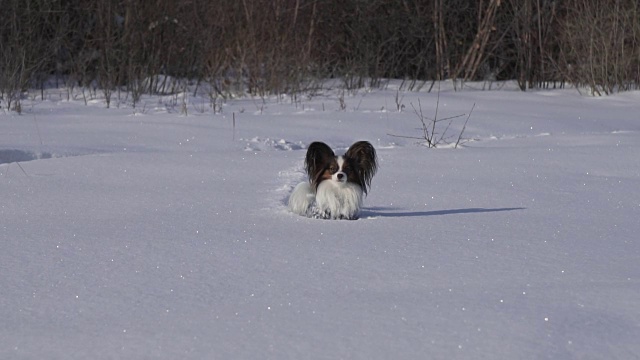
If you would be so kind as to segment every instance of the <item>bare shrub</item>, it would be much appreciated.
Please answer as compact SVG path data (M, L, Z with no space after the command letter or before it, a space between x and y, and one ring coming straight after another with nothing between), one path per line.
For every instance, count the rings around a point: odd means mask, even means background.
M420 99L418 99L418 108L412 103L410 104L421 125L420 132L420 136L411 136L391 134L386 134L390 136L396 137L420 140L421 144L429 148L435 148L445 146L450 146L454 148L458 148L462 144L469 140L463 137L465 130L471 115L475 107L475 102L468 114L460 114L443 118L439 118L439 113L440 93L438 89L435 112L432 118L424 115ZM466 118L461 129L457 135L451 135L449 130L454 120L466 116Z
M55 9L55 5L44 0L32 1L28 4L18 0L7 0L2 3L0 14L0 99L5 101L7 109L21 112L20 102L23 93L32 85L31 81L36 78L42 79L39 75L52 70L48 61L60 38L63 34L53 31L42 34L41 30L50 26L56 20L46 16Z
M440 80L472 81L517 80L522 90L572 83L590 87L595 95L640 87L640 6L636 0L401 0L355 0L333 1L309 0L218 0L96 1L4 0L0 12L0 98L12 108L27 88L39 88L43 98L46 85L54 78L56 87L61 78L71 99L75 87L80 87L85 101L101 91L109 107L114 93L137 105L144 93L170 93L181 90L182 85L170 79L185 79L194 82L193 94L203 90L214 103L220 98L246 95L264 97L271 94L297 99L300 92L314 90L323 79L337 79L349 93L364 87L385 87L389 78L403 79L403 90L431 89Z
M599 1L577 0L574 7L569 9L567 15L562 24L563 28L561 42L564 51L560 60L566 76L578 85L589 87L592 93L596 95L607 94L617 91L638 88L640 61L640 6L637 1L629 0Z

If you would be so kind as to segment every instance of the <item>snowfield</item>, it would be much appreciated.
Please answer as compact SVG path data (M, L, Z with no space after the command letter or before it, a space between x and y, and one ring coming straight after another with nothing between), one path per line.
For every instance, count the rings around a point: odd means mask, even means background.
M385 90L362 91L345 96L342 110L337 91L327 91L292 103L291 98L251 98L228 100L216 114L204 96L180 96L188 101L187 116L171 96L147 96L135 109L126 101L106 109L104 99L66 101L66 90L48 90L46 98L23 100L23 114L0 111L0 359L640 359L640 91L599 98L581 95L573 89L521 92L508 85L497 91L441 90L439 104L436 92L398 92L393 83ZM286 199L295 185L305 179L302 166L307 144L320 139L341 152L356 140L368 140L377 148L380 166L359 221L334 221L303 218L287 212ZM419 98L424 115L444 117L468 113L476 103L463 136L468 140L461 148L429 149L404 136L421 136L420 122L413 110ZM457 138L465 117L453 121L447 133Z

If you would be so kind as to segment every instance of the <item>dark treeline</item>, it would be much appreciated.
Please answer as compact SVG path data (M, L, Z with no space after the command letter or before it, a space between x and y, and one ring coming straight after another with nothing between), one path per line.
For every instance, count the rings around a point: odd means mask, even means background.
M160 90L168 75L211 85L211 91L220 96L247 91L254 94L283 93L307 89L317 79L340 78L350 88L378 84L385 78L406 79L407 88L417 88L439 79L454 79L459 81L516 79L522 89L570 84L589 87L595 95L640 88L640 6L638 0L244 0L0 0L0 97L7 102L19 98L26 89L41 88L53 78L69 87L95 86L108 92L119 88L135 96Z

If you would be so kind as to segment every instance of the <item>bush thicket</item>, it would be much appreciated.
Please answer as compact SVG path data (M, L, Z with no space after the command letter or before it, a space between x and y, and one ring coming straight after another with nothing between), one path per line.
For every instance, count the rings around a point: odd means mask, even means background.
M464 81L516 79L521 89L562 86L566 83L590 88L595 95L640 88L640 6L637 0L240 0L91 0L0 0L0 98L9 108L26 89L42 88L52 79L69 88L80 87L103 91L109 102L111 91L126 91L136 101L142 93L174 92L176 84L167 79L180 78L204 84L213 98L247 92L260 95L292 93L312 87L318 79L339 78L347 88L378 85L386 78L406 79L406 89L417 89L441 79L452 79L461 85Z

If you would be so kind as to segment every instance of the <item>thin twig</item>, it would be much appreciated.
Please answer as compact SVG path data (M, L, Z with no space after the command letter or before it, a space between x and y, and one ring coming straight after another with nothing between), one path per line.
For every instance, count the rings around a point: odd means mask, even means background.
M418 117L422 124L423 138L429 145L430 148L431 146L431 141L429 135L428 127L425 122L424 119L425 118L422 111L420 99L418 97L419 109L419 110L414 107L413 103L410 103L414 111L414 112Z
M17 162L15 162L22 171L27 177L30 177L23 168L20 163L16 161Z
M476 104L474 103L466 119L462 129L454 146L454 148L457 148L459 145L461 140L467 124L472 113L474 109Z
M420 137L407 136L391 134L392 133L387 133L388 137L389 136L401 138L415 139L420 140L424 140L424 138Z
M434 120L432 124L432 137L434 136L435 132L436 123L438 120L439 101L440 99L440 83L438 83L437 101L436 106L434 118ZM435 143L434 146L432 147L435 147ZM443 135L444 137L444 132Z
M441 119L437 119L433 121L438 122L454 119L464 116L468 114L460 114L458 115L457 115Z

